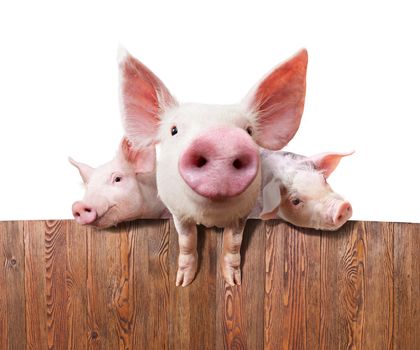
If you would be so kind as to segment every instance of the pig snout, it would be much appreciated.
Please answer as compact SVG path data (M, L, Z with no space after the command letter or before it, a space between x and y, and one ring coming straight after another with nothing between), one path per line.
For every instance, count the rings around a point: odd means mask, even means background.
M82 202L75 202L72 207L72 209L73 215L77 223L78 223L82 225L87 225L93 223L97 218L97 213L95 209L89 206L88 206Z
M345 201L344 202L340 202L335 208L332 218L333 223L336 227L340 227L342 225L351 217L352 213L352 208L350 203Z
M215 129L195 139L181 156L178 165L179 171L181 176L191 189L197 193L209 199L222 199L236 196L245 191L255 178L259 169L259 157L257 149L253 141L246 132L241 129Z

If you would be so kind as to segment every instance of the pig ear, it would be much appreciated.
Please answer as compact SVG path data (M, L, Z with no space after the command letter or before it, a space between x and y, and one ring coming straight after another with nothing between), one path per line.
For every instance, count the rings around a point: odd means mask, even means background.
M126 161L133 165L136 173L146 173L151 172L155 170L156 159L155 152L155 146L146 146L139 149L134 149L130 141L125 137L121 143L121 152Z
M263 208L259 218L266 220L278 218L277 212L281 202L280 184L278 180L273 179L263 187L262 197L263 201Z
M328 178L332 172L336 169L341 159L346 156L353 155L354 151L346 153L324 153L316 155L309 157L309 160L314 163L316 169L322 171L325 177Z
M246 109L256 117L255 124L255 135L257 143L261 146L273 150L278 150L284 147L292 138L298 130L304 107L306 88L306 74L308 58L307 51L304 49L292 58L276 68L252 90L245 100Z
M136 148L149 145L156 141L157 132L160 119L159 115L165 110L177 104L176 100L172 96L169 91L156 75L153 74L146 66L129 54L126 50L121 48L119 54L120 83L122 106L122 115L125 132Z
M84 183L87 183L94 169L90 166L86 164L78 162L77 162L70 157L68 159L71 164L75 166L78 170L81 176Z

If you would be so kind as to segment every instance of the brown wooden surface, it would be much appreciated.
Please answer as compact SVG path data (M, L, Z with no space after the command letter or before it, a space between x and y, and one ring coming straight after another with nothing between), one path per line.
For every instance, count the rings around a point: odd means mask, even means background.
M177 236L172 222L161 220L143 220L104 230L81 227L70 221L46 221L0 222L0 349L310 349L391 349L420 350L420 224L364 222L350 222L337 232L322 232L294 227L279 221L264 222L252 220L247 224L242 247L242 286L230 287L223 281L220 270L222 230L198 228L199 273L189 287L175 287L178 248Z

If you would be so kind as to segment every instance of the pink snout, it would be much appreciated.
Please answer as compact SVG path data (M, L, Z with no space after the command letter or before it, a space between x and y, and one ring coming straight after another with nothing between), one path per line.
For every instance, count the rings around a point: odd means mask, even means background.
M350 203L348 202L341 202L336 209L336 211L333 217L333 223L338 227L342 226L352 215L352 208Z
M255 178L258 172L259 166L259 156L257 148L253 141L247 133L241 129L234 129L224 128L210 131L194 140L180 158L178 166L180 174L189 187L197 193L207 198L214 199L222 199L236 196L245 191Z
M82 202L75 202L72 207L73 217L74 215L75 220L78 224L85 225L87 225L93 223L97 218L97 213L95 209L86 205Z

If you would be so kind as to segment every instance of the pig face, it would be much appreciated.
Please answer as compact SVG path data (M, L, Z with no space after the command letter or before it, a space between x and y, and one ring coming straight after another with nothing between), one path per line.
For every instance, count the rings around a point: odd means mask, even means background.
M85 185L86 190L84 199L73 204L72 209L75 220L82 225L89 225L101 228L109 227L124 221L133 220L139 218L159 218L165 211L164 205L157 197L154 168L154 147L145 148L140 151L133 152L128 141L124 139L115 158L109 162L97 168L93 168L85 164L76 162L70 158L70 162L78 169Z
M178 104L160 80L142 64L127 53L123 54L120 63L124 126L127 135L136 148L159 142L160 151L157 161L157 184L159 195L173 215L183 222L201 223L207 226L219 226L224 227L249 214L259 193L260 181L260 165L258 145L271 149L280 149L293 137L299 126L304 104L307 54L304 50L297 55L270 73L244 100L241 104L224 106L197 104Z
M342 226L352 215L352 208L349 202L345 201L342 197L333 191L327 181L328 177L335 168L342 157L349 154L340 154L328 153L311 157L306 157L284 152L279 152L268 155L263 162L264 171L268 171L264 175L266 183L263 189L263 203L264 207L260 218L267 219L279 217L297 226L326 230L335 230Z

